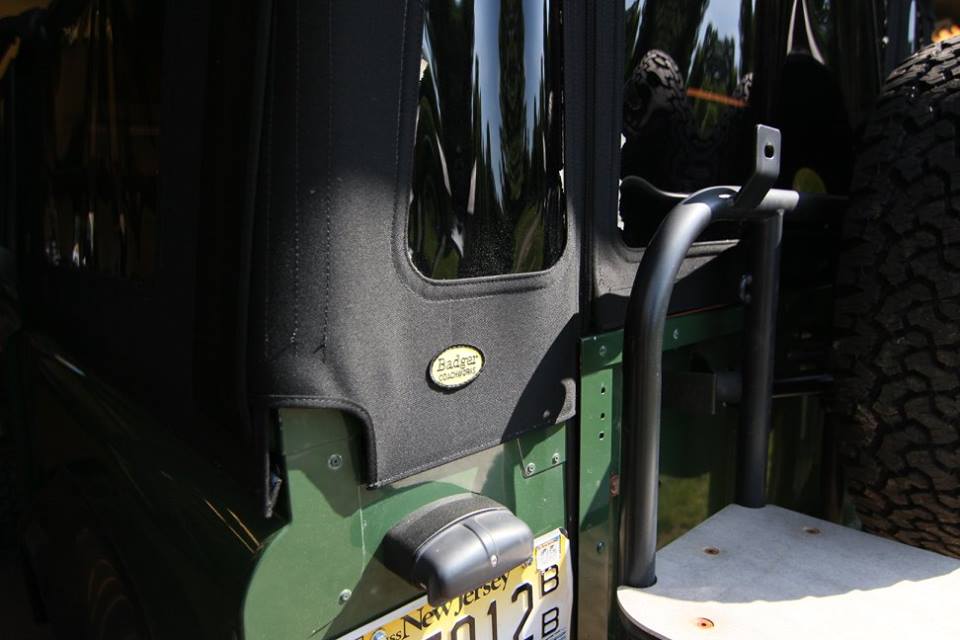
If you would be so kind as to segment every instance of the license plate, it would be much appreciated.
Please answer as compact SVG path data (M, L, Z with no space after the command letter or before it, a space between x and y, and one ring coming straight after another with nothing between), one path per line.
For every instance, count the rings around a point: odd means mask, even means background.
M365 626L343 636L339 640L564 640L568 635L573 591L571 563L568 552L569 542L563 532L558 529L536 539L532 561L503 574L471 592L436 607L430 606L424 597L387 614Z

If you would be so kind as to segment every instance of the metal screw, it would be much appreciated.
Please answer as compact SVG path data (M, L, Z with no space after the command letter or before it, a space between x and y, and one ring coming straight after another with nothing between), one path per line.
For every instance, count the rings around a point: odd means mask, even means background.
M346 603L352 595L352 591L348 589L344 589L339 595L339 603L342 605Z
M328 467L332 470L337 470L341 468L343 463L342 455L337 454L331 454L328 459Z
M679 340L679 335L680 337L679 330L675 328L672 334L673 340Z
M492 567L496 567L498 563L498 556L494 554L492 554L489 559Z
M596 548L597 553L601 553L604 551L605 547L605 542L601 541L597 543Z
M598 348L598 353L600 357L604 357L607 353L607 347L604 345L600 345L599 350Z
M524 470L525 474L525 475L530 476L534 474L536 470L536 465L532 462L531 462L526 465Z
M707 618L698 618L696 622L697 627L704 629L709 629L714 627L715 625L713 621Z
M560 463L560 454L558 453L554 453L551 459L552 460L552 464L556 465Z
M371 640L386 640L387 636L387 634L382 630L377 630L373 635Z

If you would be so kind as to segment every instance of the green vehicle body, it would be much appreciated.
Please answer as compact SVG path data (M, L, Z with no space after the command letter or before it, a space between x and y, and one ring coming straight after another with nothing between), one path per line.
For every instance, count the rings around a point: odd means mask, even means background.
M576 636L585 639L619 636L620 626L613 609L617 570L623 328L588 324L579 337L576 417L526 433L458 459L371 489L365 469L364 426L354 413L336 408L276 407L267 412L269 462L282 482L268 518L262 497L223 458L250 456L233 433L211 426L203 446L187 441L135 396L39 328L27 322L4 346L6 392L24 497L20 538L40 593L47 582L82 594L89 567L105 560L122 576L124 600L150 638L337 638L415 599L423 592L384 566L382 542L388 531L407 514L440 498L467 492L483 494L512 510L537 536L559 528L566 530L574 549ZM711 411L667 404L664 412L661 472L660 545L678 536L733 500L737 407L722 405ZM768 500L785 507L842 519L835 486L825 472L832 464L824 426L822 389L783 392L775 396L768 480ZM668 317L664 338L666 371L689 371L691 362L708 363L711 372L738 368L743 317L741 306L708 306ZM829 326L831 309L830 285L817 281L781 293L781 335L801 335L811 317ZM49 615L61 609L69 622L82 609L108 606L94 599L82 602L65 598L44 603ZM858 70L873 79L848 100L865 106L877 85L883 60L872 60L875 68ZM662 12L679 20L691 17L694 3L678 3ZM638 17L646 3L626 1L626 17Z
M152 624L157 637L192 634L216 638L242 627L247 638L296 637L336 637L417 597L417 590L384 567L375 554L386 531L404 515L436 499L466 490L484 494L508 506L539 535L558 527L576 526L581 553L578 559L579 632L584 638L616 633L616 620L610 617L616 563L617 503L610 481L616 482L619 460L621 332L583 338L579 448L578 513L569 513L564 505L568 486L568 425L540 431L379 490L366 490L361 476L360 429L352 417L336 410L284 410L278 414L292 518L286 524L264 521L238 486L111 389L54 351L28 356L42 365L42 379L56 391L57 404L50 403L43 423L63 428L42 435L75 444L89 470L73 473L67 457L63 490L84 501L99 528L109 532L130 573L154 577L138 584L138 597L160 610ZM688 529L732 500L736 419L732 409L725 415L702 417L675 415L664 431L683 430L683 435L663 443L662 543ZM798 396L777 401L773 451L795 459L799 468L770 485L776 503L814 510L820 500L817 468L822 430L816 396ZM664 341L671 354L695 347L727 349L743 323L738 309L681 316L668 322ZM242 603L241 620L236 619L238 603Z

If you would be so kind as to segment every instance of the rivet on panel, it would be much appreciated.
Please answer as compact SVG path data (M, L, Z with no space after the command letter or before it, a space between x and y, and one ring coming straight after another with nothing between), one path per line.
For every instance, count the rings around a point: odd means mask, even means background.
M714 622L710 619L701 617L702 618L697 618L696 622L696 626L701 629L710 629L715 626Z

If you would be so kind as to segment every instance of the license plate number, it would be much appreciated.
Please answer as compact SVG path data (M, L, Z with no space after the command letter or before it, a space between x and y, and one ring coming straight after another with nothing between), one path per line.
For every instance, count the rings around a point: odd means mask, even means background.
M534 556L529 564L520 566L457 598L436 607L429 605L425 597L387 614L361 628L343 636L338 640L563 640L568 636L573 590L571 565L568 552L569 541L560 529L537 538L534 547Z

